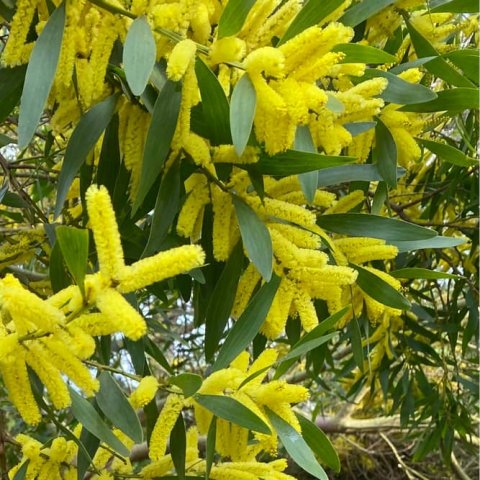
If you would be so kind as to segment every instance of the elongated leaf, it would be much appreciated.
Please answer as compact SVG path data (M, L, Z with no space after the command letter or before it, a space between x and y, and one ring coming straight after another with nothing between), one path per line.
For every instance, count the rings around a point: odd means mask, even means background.
M301 125L297 127L295 139L295 150L313 153L318 153L314 143L308 126ZM318 183L318 171L313 171L299 174L299 179L303 192L308 203L312 203L314 199Z
M360 327L357 317L354 314L353 317L347 326L347 332L350 342L352 350L353 359L357 367L363 372L364 370L364 353L362 343L362 339Z
M322 480L329 480L325 472L316 459L314 454L300 433L299 433L289 424L266 406L266 413L287 452L296 464L316 478Z
M220 395L201 395L199 394L194 397L195 401L218 417L241 426L250 430L266 434L271 434L271 430L265 422L253 412L236 400L228 396Z
M29 144L35 132L47 100L55 75L61 48L65 19L65 2L62 2L51 15L36 42L32 51L27 69L21 100L18 129L19 148L23 149Z
M278 43L277 46L282 44L294 37L306 29L314 25L321 24L322 21L343 3L343 0L309 0L302 9L296 16Z
M84 280L87 268L89 244L89 237L88 230L65 226L59 226L56 230L56 237L62 252L66 264L69 270L82 292L84 291Z
M335 332L304 342L300 345L293 347L286 356L282 358L282 361L286 361L290 360L295 359L322 345L326 343L336 335L336 332Z
M184 396L187 398L193 395L198 391L202 384L202 379L199 375L191 373L182 373L177 375L169 378L169 383L177 386L182 389Z
M304 439L319 460L338 473L341 468L340 459L335 449L328 438L321 429L317 427L314 423L309 420L302 415L296 414L297 418L299 421Z
M19 101L22 93L27 67L26 64L12 68L0 68L0 121L3 121L12 111Z
M230 117L229 113L230 109L228 101L216 75L211 70L200 58L196 59L195 70L202 100L201 106L205 123L210 133L210 139L216 145L232 143L230 124Z
M227 367L232 360L238 356L245 348L254 339L261 327L271 306L274 297L280 284L280 277L274 275L268 283L264 284L251 300L245 310L236 322L227 337L211 370L214 371Z
M347 123L343 125L344 128L349 131L349 132L352 136L356 136L369 130L376 127L376 122L353 122L351 123Z
M156 54L156 47L154 38L149 24L145 16L140 16L135 19L128 30L123 50L123 61L126 78L131 90L134 95L141 95L145 89L155 64Z
M218 24L218 38L235 35L241 30L249 12L255 3L255 0L229 0L224 8Z
M249 139L252 128L256 107L256 93L253 85L247 73L246 72L236 84L232 94L230 106L230 120L231 136L236 152L239 156L243 153ZM227 6L231 4L229 2Z
M474 166L479 164L479 162L473 158L467 156L463 152L456 148L452 146L428 140L421 139L417 139L421 144L438 157L447 162L452 164L465 167Z
M240 241L232 252L216 284L209 301L206 312L205 333L205 353L207 361L210 361L218 347L223 332L226 325L234 303L236 289L241 274L243 263L243 250Z
M418 32L408 20L405 21L408 29L413 46L418 57L436 56L437 58L426 63L425 68L433 74L444 80L449 84L461 87L472 87L474 86L470 80L464 76L448 63L445 59L441 58L436 50L430 42Z
M186 432L185 425L182 413L180 413L172 430L170 436L170 447L171 457L177 474L179 479L185 479L186 446Z
M13 480L25 480L30 460L25 460L27 461L24 461L19 469L18 469L13 478Z
M421 268L405 268L389 272L390 275L396 278L415 279L458 279L462 278L461 276L444 272L437 271Z
M376 144L373 153L373 157L376 163L378 170L387 184L392 187L395 187L397 183L396 173L397 167L397 148L393 137L390 131L383 123L380 119L377 119L377 123L375 131Z
M216 434L216 428L217 418L218 417L214 416L211 421L208 431L207 435L206 456L205 461L206 459L206 465L205 480L209 480L210 471L213 464L215 452Z
M180 163L176 162L169 169L163 177L161 181L155 205L148 241L144 251L142 257L148 256L158 251L162 243L166 237L174 219L180 208L180 193L181 189L180 168Z
M468 240L466 238L462 238L441 236L437 236L428 239L418 240L401 240L389 239L388 243L397 246L399 252L403 252L422 249L433 248L449 248L457 246L463 244Z
M319 179L318 186L321 187L328 186L351 181L382 181L383 179L378 170L377 165L371 164L364 165L350 165L325 169L319 172ZM397 179L405 174L405 169L401 168L397 168Z
M345 53L345 56L340 63L359 63L375 64L396 63L396 57L380 49L366 45L351 43L346 44L339 44L333 47L332 52L341 52Z
M381 303L392 308L403 310L410 308L411 306L410 302L394 288L383 280L378 276L366 269L357 265L351 264L351 266L359 273L356 282L363 291L376 300Z
M419 112L432 112L447 111L450 113L459 113L465 110L474 109L478 110L480 98L479 91L477 88L453 88L438 92L437 98L428 102L420 104L413 104L407 105L401 108L402 111Z
M93 458L100 444L100 440L92 434L86 429L82 428L79 440L84 447L83 449L79 448L77 455L77 480L83 480L84 476L91 464Z
M465 75L477 85L478 85L479 81L480 61L480 52L476 49L463 49L446 53L441 56L447 59L463 71Z
M55 218L59 216L63 207L68 191L75 177L89 154L108 125L115 111L119 95L116 94L93 106L80 120L73 133L67 146L60 174L58 180L57 195L55 209Z
M331 111L331 112L340 114L345 112L345 105L335 96L327 91L327 102L324 106Z
M120 169L121 162L121 158L118 135L119 121L118 115L114 115L111 121L107 127L103 138L102 147L98 164L96 182L100 185L104 185L107 189L110 195L113 196L117 175Z
M237 197L233 197L233 202L239 224L242 240L248 256L260 273L267 283L272 278L273 258L273 249L270 234L266 226L251 207Z
M175 130L180 109L181 97L181 91L179 83L167 80L156 100L151 122L148 130L143 157L142 169L138 191L132 210L135 212L142 203L158 176L168 153Z
M394 3L395 0L369 0L367 1L362 1L356 4L352 7L347 10L344 15L340 18L340 22L347 26L355 27L388 6Z
M128 456L129 452L129 449L125 447L111 431L91 404L71 388L69 388L72 404L71 408L74 416L86 429L100 440L104 442L121 455Z
M479 13L479 3L475 0L451 0L443 3L429 10L433 13L441 12L464 13Z
M433 230L400 220L373 215L357 213L347 213L345 214L331 214L318 217L318 224L323 228L332 232L355 236L367 236L375 238L382 238L392 243L400 241L421 240L430 239L438 234Z
M387 87L380 96L382 98L387 102L404 105L425 103L433 100L437 98L437 94L430 89L420 84L411 83L406 81L394 74L380 70L374 69L366 69L365 74L362 79L381 77L385 78L389 81Z
M137 415L125 396L118 384L108 372L102 372L99 377L100 385L100 389L96 396L96 400L99 407L105 415L112 423L116 427L137 443L143 442L143 433L141 425Z
M329 156L321 154L291 150L271 157L263 156L256 165L261 173L268 175L292 175L304 173L351 163L355 162L355 157L341 156Z

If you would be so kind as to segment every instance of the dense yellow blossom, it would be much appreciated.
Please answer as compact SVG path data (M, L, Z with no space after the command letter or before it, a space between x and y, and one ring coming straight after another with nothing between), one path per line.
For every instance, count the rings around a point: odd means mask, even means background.
M140 382L138 386L135 391L131 394L130 398L130 402L134 408L140 408L146 405L154 398L159 386L158 382L155 377L151 376L145 376Z
M196 52L196 46L194 42L188 39L180 41L178 44L176 44L171 53L168 60L167 75L171 80L178 81L183 77L194 57Z

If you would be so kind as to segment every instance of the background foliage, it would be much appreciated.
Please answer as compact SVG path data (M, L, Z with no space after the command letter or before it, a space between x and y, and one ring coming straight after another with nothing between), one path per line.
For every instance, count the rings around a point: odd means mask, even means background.
M257 1L1 0L3 61L0 70L1 167L0 210L0 383L0 469L6 478L267 478L300 478L308 474L321 478L366 478L440 478L476 476L478 443L478 77L478 2L469 0ZM51 353L52 375L63 374L53 388L42 375L39 348ZM293 460L282 475L285 465L271 463L276 456ZM74 359L58 356L60 348L73 351ZM68 384L63 403L54 396ZM195 423L201 435L197 446Z

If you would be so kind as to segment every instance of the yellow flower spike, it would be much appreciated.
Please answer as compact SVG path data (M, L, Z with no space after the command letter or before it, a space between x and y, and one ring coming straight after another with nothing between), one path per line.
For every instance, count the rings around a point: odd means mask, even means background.
M203 265L205 259L205 255L201 247L196 245L186 245L168 250L138 261L132 265L124 268L119 277L119 282L118 291L124 293L128 293L141 288L188 271Z
M0 336L0 363L10 361L17 350L20 346L18 342L18 337L17 333L7 334L6 329Z
M213 167L208 144L206 140L199 136L191 132L186 138L183 147L185 151L193 160L195 164L201 167L206 168L211 171L212 174L215 175L215 171Z
M98 390L99 386L98 380L92 378L90 371L70 350L66 349L63 343L52 337L47 337L40 340L41 343L45 346L52 363L56 365L60 371L69 377L80 389L84 391L87 396L91 396Z
M264 0L260 2L255 2L248 15L239 34L239 36L246 39L248 44L253 39L255 34L264 23L267 18L278 6L282 2L279 0Z
M137 340L146 334L147 329L145 321L141 315L130 305L120 293L112 289L106 289L99 294L96 301L96 305L100 311L110 319L115 319L116 327L117 331L122 331L130 340Z
M261 276L256 269L254 265L250 263L240 278L237 289L234 304L232 311L232 315L235 319L239 317L246 307L252 295L254 290L261 278Z
M212 65L228 62L240 62L246 54L246 46L244 41L236 37L223 37L225 38L218 39L213 42L210 48L209 58Z
M210 202L210 193L206 184L204 185L199 185L192 190L189 194L183 205L177 221L177 233L184 237L192 237L195 229L195 224L200 216L203 218L204 207Z
M282 281L274 298L269 311L261 328L261 331L267 338L272 339L277 338L285 328L294 294L294 291L290 282L283 278Z
M318 319L315 307L311 299L305 292L301 291L297 291L293 301L295 309L298 312L303 329L307 332L311 331L314 327L318 325Z
M242 372L246 372L248 368L250 355L247 351L243 351L245 352L241 352L230 364L230 367L241 371Z
M193 39L199 43L204 44L208 42L211 33L212 27L210 21L208 8L203 3L199 2L194 2L192 14L190 18L190 27L193 32Z
M398 248L392 245L386 245L384 240L365 237L353 237L334 240L335 245L340 249L350 262L358 264L376 260L387 260L395 258L398 253Z
M41 414L33 395L29 379L23 351L19 348L14 360L8 362L0 363L0 372L2 377L10 399L15 406L25 422L31 425L37 425L41 419Z
M118 326L115 324L113 319L99 312L92 313L81 315L72 321L71 325L81 328L86 333L92 336L100 336L109 335L118 331Z
M291 204L277 199L265 198L264 200L265 208L265 212L269 215L288 221L288 222L306 227L312 226L316 224L316 215L303 207Z
M71 403L71 401L68 389L62 378L60 371L52 364L49 354L42 345L36 342L29 342L25 355L26 361L29 366L38 376L40 380L44 385L48 393L53 404L56 409L62 409L68 407Z
M164 455L170 433L184 405L184 401L182 396L175 394L170 394L167 398L165 403L155 424L150 440L150 446L149 455L152 460L159 460Z
M257 476L253 474L232 468L224 467L226 468L220 468L216 466L213 466L210 473L210 477L214 480L258 480Z
M258 148L253 146L247 146L244 151L240 157L237 154L233 145L220 145L212 148L212 159L214 163L248 164L255 163L259 160L259 156L260 152Z
M166 72L167 76L170 80L177 81L181 80L185 74L190 64L192 63L196 53L196 45L191 39L185 39L176 44L172 50L168 60L167 68Z
M351 210L362 202L363 202L365 198L365 193L361 190L356 190L352 192L339 199L335 205L330 208L325 212L326 214L339 213L345 213Z
M46 332L53 332L64 322L64 315L57 309L24 288L20 282L11 274L7 274L4 278L0 280L0 302L1 308L8 311L15 324L18 334L23 335L36 329L40 329Z
M278 357L278 352L274 349L266 349L256 358L248 370L248 376L252 375L267 367L271 367L276 361ZM247 385L258 385L264 380L268 373L268 370L254 377Z
M321 244L321 241L318 235L316 235L308 231L298 228L292 225L271 222L267 225L270 231L274 230L280 233L284 237L288 239L295 245L300 248L305 249L311 249L315 250L319 248Z
M246 70L253 78L257 77L262 73L267 77L279 78L283 77L285 59L284 55L280 50L273 47L263 47L255 50L248 55L245 60L244 63Z
M275 380L259 385L247 386L246 391L251 398L258 404L272 406L278 404L285 404L302 402L308 399L309 393L307 389L300 385L294 385L286 383L284 380Z
M129 400L132 406L137 409L143 407L149 403L154 398L159 387L159 384L155 377L151 376L145 376L140 382L136 389L130 396Z
M89 223L93 231L98 258L102 274L110 279L115 279L124 266L123 251L115 215L109 194L106 188L102 186L91 185L88 189L86 193L87 210L89 215Z
M13 67L26 62L30 52L33 47L33 43L28 45L25 44L37 7L41 0L19 0L16 4L16 11L11 24L7 43L2 53L2 63L7 66Z

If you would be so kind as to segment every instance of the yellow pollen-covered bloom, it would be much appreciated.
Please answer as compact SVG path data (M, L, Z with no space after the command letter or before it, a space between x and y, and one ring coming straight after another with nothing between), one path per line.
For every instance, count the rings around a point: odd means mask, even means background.
M196 43L189 39L185 39L176 44L172 50L169 57L166 73L168 78L174 81L178 81L182 79L195 56L196 52Z
M159 387L159 384L155 377L149 375L144 377L140 382L136 389L131 395L129 400L133 407L138 409L146 405L154 398Z
M385 240L363 237L353 237L333 240L335 244L347 258L350 262L358 264L376 260L387 260L395 258L398 253L398 248L392 245L386 245Z
M242 60L246 53L246 46L244 41L236 37L224 37L213 42L210 48L209 58L212 65L227 62L238 62Z
M246 70L252 77L256 77L262 73L266 76L269 77L281 78L283 75L285 58L283 53L278 49L271 47L262 47L251 52L246 58L244 63Z
M184 406L184 401L182 396L175 394L170 394L167 398L165 403L155 424L150 440L150 446L149 455L152 460L159 460L164 454L167 447L168 438L173 427Z
M259 158L259 148L251 146L247 146L241 156L238 156L233 145L221 145L212 148L212 159L214 163L221 163L244 164L256 163Z
M339 199L334 205L325 212L326 214L339 213L345 213L351 210L365 200L365 193L361 190L356 190Z
M124 266L123 251L113 208L107 189L103 186L98 187L92 184L86 192L86 199L89 218L89 223L93 231L96 249L101 271L107 278L115 279Z

